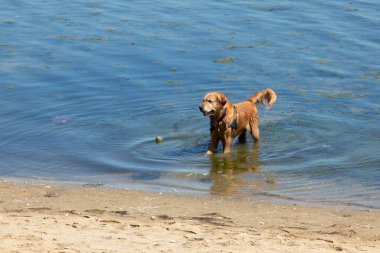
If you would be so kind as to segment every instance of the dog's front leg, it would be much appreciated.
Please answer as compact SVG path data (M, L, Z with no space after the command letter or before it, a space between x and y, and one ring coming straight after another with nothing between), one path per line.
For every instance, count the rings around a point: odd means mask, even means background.
M218 147L219 139L220 139L217 133L216 132L212 132L211 134L211 138L208 146L207 155L210 155L216 152Z
M223 153L228 153L230 152L230 148L232 143L232 137L230 132L227 132L223 137L222 141L223 143Z

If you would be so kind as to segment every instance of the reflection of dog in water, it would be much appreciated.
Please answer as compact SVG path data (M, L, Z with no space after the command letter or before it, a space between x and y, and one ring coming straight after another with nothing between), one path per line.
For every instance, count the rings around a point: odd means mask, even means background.
M265 89L254 94L253 96L242 102L235 104L230 103L223 93L215 92L208 93L204 96L203 101L199 107L204 116L209 116L210 120L210 127L211 139L208 147L207 154L210 155L216 152L220 140L223 144L223 153L229 153L234 138L238 137L240 143L246 142L246 132L248 131L256 143L259 139L259 116L256 104L268 105L269 109L275 102L277 97L275 92L270 89Z
M274 187L276 180L274 173L262 172L261 173L260 166L265 164L259 161L260 150L259 143L255 143L252 152L245 147L239 146L235 152L221 155L217 155L210 157L211 165L210 177L212 181L210 192L214 194L222 194L226 195L238 193L243 186L254 190ZM242 175L246 175L245 179Z

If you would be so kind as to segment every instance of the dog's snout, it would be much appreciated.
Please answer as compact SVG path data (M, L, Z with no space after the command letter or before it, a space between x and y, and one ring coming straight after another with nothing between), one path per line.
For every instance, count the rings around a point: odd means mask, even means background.
M203 109L203 107L201 106L199 106L199 110L202 112L204 112Z

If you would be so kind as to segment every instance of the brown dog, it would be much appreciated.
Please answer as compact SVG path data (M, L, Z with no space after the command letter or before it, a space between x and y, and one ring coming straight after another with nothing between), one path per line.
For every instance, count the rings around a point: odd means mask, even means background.
M271 89L265 89L256 93L251 97L245 101L235 104L230 103L223 93L215 92L208 93L204 96L203 101L199 108L202 113L210 118L210 127L211 139L208 146L207 154L213 154L217 150L219 141L221 140L223 144L223 153L229 153L233 139L239 136L239 142L242 143L246 142L246 132L248 130L256 143L259 139L259 116L256 104L268 105L269 109L275 102L277 97L275 92Z

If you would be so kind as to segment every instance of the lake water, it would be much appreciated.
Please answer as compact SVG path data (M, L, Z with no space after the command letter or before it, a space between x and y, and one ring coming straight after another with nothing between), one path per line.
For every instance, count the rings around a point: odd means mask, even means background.
M56 0L2 0L0 13L0 177L27 180L39 179L95 185L102 184L118 187L191 194L217 194L232 197L256 196L294 202L380 207L380 2L376 0L348 1L338 0L224 1L68 0L63 2ZM203 96L207 91L223 91L233 103L243 100L267 86L277 91L278 101L270 111L261 110L261 141L259 145L235 145L230 155L205 156L209 137L209 121L197 110ZM157 145L154 138L160 134L164 143ZM231 57L229 62L217 62L226 57Z

